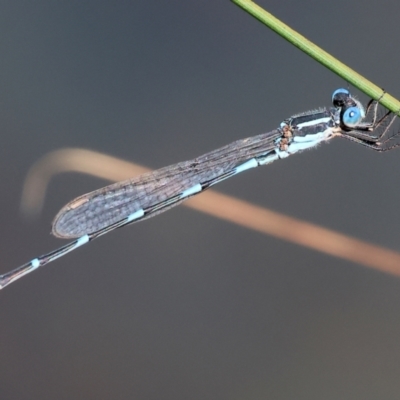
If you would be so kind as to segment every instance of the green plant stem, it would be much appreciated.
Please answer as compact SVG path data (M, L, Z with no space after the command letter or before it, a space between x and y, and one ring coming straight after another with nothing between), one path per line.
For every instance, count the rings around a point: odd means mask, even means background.
M377 101L386 108L394 113L399 114L400 108L400 102L381 88L365 78L304 37L278 19L250 0L231 0L237 5L301 50L323 65L328 68L373 99Z

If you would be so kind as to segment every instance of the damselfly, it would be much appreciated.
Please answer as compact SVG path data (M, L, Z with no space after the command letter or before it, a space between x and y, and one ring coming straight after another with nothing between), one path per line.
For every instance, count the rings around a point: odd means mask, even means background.
M388 151L400 145L393 139L398 138L399 133L390 136L388 132L395 118L389 111L379 119L377 115L378 103L371 100L366 108L345 89L337 89L332 96L333 106L295 115L283 121L278 128L270 132L239 140L194 159L176 164L117 183L78 197L62 208L53 221L52 233L59 238L78 238L70 243L37 258L5 274L0 276L0 289L38 268L113 230L156 215L211 187L224 180L246 170L259 166L269 164L274 161L315 146L334 137L342 137L378 151ZM372 115L371 122L366 120L367 113Z

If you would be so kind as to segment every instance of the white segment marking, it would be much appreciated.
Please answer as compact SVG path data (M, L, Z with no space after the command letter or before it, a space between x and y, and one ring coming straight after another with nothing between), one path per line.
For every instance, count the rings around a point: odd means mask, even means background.
M131 214L127 217L127 222L131 222L135 220L144 216L144 211L143 209L139 209L139 210Z
M282 151L278 149L274 150L276 151L278 158L282 159L288 157L290 154L286 151Z
M290 154L316 146L317 144L330 138L334 133L332 128L329 128L324 131L319 133L320 134L308 135L303 138L295 137L292 143L289 144L288 151ZM308 136L310 140L306 140Z
M326 130L318 133L306 135L304 136L294 136L293 138L293 142L299 143L310 142L318 142L322 140L324 140L332 134L332 128L327 128Z
M275 150L273 153L269 155L264 158L259 158L258 160L258 164L261 165L265 165L270 163L278 159L279 157Z
M180 196L182 198L188 197L194 194L198 193L202 191L202 185L199 183L183 191Z
M240 165L235 168L235 174L242 172L248 169L256 167L259 165L256 159L254 158L251 159Z
M85 234L85 235L81 237L78 239L77 240L75 246L74 244L74 248L80 247L81 246L89 242L89 238L88 234Z
M319 144L319 141L312 141L314 142L309 142L291 143L288 147L288 152L289 154L293 154L299 151L300 151L314 147L318 144Z
M326 118L315 119L317 120L312 120L296 125L296 128L301 129L308 126L315 125L319 124L326 123L330 122L332 118L330 117L324 117Z

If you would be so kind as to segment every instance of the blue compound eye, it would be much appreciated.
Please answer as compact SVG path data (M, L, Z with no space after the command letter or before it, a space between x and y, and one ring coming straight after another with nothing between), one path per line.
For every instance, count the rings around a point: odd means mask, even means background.
M359 125L363 118L363 116L359 108L357 107L349 107L349 108L345 110L342 116L342 123L346 126L351 128L356 126Z
M350 92L346 89L342 88L338 88L340 89L335 90L332 95L332 102L334 106L334 107L338 108L342 107L346 104L346 100L350 98L348 97L351 97Z
M332 99L336 98L335 97L335 95L340 94L344 94L348 96L350 96L350 92L346 89L342 88L338 88L340 89L335 90L332 95Z

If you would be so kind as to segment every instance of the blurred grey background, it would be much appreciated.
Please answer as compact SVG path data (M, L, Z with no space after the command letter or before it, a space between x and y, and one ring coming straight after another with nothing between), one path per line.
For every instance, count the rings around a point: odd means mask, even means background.
M0 399L23 399L398 399L400 395L400 279L235 226L180 206L156 218L113 233L28 276L0 292ZM7 271L64 243L49 236L51 220L61 206L76 196L99 187L107 182L77 174L63 174L51 183L43 214L31 222L20 215L19 208L22 183L31 164L50 151L64 147L88 148L157 168L196 156L237 139L274 129L283 119L295 113L330 104L331 91L347 84L259 23L229 1L15 1L0 2L1 200L1 272ZM382 155L338 138L332 143L228 180L216 188L222 192L399 251L400 247L400 150ZM400 4L392 1L262 1L258 3L395 96L400 97L398 31Z

